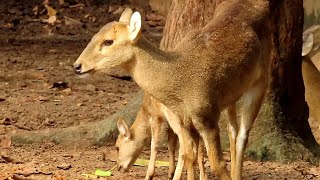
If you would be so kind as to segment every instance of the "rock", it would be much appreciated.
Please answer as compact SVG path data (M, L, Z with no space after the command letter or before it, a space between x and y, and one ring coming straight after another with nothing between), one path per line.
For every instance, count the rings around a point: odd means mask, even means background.
M61 169L66 170L70 169L72 166L72 165L67 163L63 163L57 166L57 168Z

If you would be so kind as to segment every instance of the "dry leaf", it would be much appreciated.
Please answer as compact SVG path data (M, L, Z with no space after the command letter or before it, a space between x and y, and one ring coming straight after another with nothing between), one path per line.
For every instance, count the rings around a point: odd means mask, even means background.
M64 4L64 0L59 0L59 4L61 5Z
M82 24L80 21L80 20L75 19L65 16L64 17L65 25L70 26L81 26Z
M51 7L47 4L43 5L46 7L47 11L47 13L49 17L54 16L57 14L57 11Z
M11 146L12 140L11 142L11 137L7 135L8 136L4 136L0 141L0 147L3 148L9 148Z
M51 16L47 19L47 23L52 24L53 24L57 21L57 17L55 16Z
M37 4L32 10L32 12L35 13L33 14L37 16L39 13L39 6Z

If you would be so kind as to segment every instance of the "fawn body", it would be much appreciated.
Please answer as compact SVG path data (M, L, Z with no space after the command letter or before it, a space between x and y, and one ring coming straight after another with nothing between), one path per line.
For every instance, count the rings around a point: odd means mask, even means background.
M129 129L127 123L123 119L119 119L117 123L120 133L118 137L116 142L117 152L117 162L120 168L125 171L129 169L141 153L143 148L150 143L150 138L151 136L150 162L149 160L148 170L146 175L146 179L152 179L154 175L155 169L155 162L161 137L167 133L168 137L169 167L169 179L172 179L175 169L175 152L177 140L177 136L168 125L167 121L170 117L170 113L165 116L164 111L166 111L166 107L158 101L145 93L142 105L132 126ZM205 180L206 178L204 165L203 148L203 144L200 143L198 149L198 161L200 173L200 179Z
M198 135L203 139L212 169L221 179L230 179L222 154L220 145L218 121L220 112L227 107L229 115L229 132L231 152L231 179L241 179L243 156L249 131L259 111L268 83L268 72L270 48L270 34L267 21L268 13L268 2L261 0L256 1L250 0L229 0L221 3L216 7L215 16L203 29L190 32L185 37L177 46L174 52L164 52L147 41L141 34L141 17L139 13L133 13L124 12L119 22L112 22L107 24L96 34L75 63L74 68L77 73L84 73L94 70L100 70L120 66L129 72L140 87L146 92L169 108L174 114L168 122L178 136L180 146L178 162L173 179L180 179L183 165L187 166L188 179L194 179L194 167L196 159ZM243 96L242 115L239 126L237 122L235 104Z

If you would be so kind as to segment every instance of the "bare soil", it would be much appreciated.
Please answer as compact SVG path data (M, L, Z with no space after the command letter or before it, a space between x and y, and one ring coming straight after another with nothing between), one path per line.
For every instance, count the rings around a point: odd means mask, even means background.
M126 3L111 3L97 6L83 2L84 6L72 7L82 2L76 1L63 6L52 4L54 8L59 10L57 16L60 21L52 25L40 20L48 18L42 4L36 1L30 1L28 5L18 1L14 1L0 7L0 137L9 134L19 132L68 127L84 123L99 121L109 116L125 105L130 98L140 89L132 80L123 80L109 76L105 73L96 73L85 78L74 75L72 65L94 34L106 23L119 17L120 13L114 13ZM0 180L5 179L85 179L80 174L93 172L97 168L108 170L117 164L109 159L114 159L114 142L110 142L110 146L100 147L71 146L67 147L48 142L42 144L19 146L10 146L10 142L3 141L0 145ZM293 164L282 164L274 162L255 162L247 160L244 164L244 179L320 179L320 167L315 167L303 162L297 162ZM159 43L164 23L163 17L146 10L146 18L147 22L144 26L144 32L151 41ZM134 167L128 172L123 174L115 170L109 179L143 179L146 171L146 167ZM167 167L156 168L156 179L167 179ZM66 25L64 16L70 17L79 20L81 24ZM159 159L166 160L167 151L164 149L160 151ZM32 9L37 5L42 14L34 15ZM148 158L149 151L148 147L143 153L142 158ZM207 167L210 179L215 179L214 173L213 175ZM228 155L226 151L226 158L229 166Z

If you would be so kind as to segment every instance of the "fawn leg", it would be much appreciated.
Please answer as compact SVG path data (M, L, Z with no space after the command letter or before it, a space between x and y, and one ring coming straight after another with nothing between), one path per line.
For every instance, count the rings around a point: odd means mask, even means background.
M151 133L152 135L151 146L150 161L149 161L147 173L145 179L148 180L152 179L154 175L155 171L155 164L156 158L158 151L159 141L161 130L161 120L158 118L153 117L151 125Z
M169 174L169 179L172 179L174 174L175 168L175 153L177 142L177 138L178 138L177 136L169 126L168 133L168 143L169 159L169 169L168 176Z

